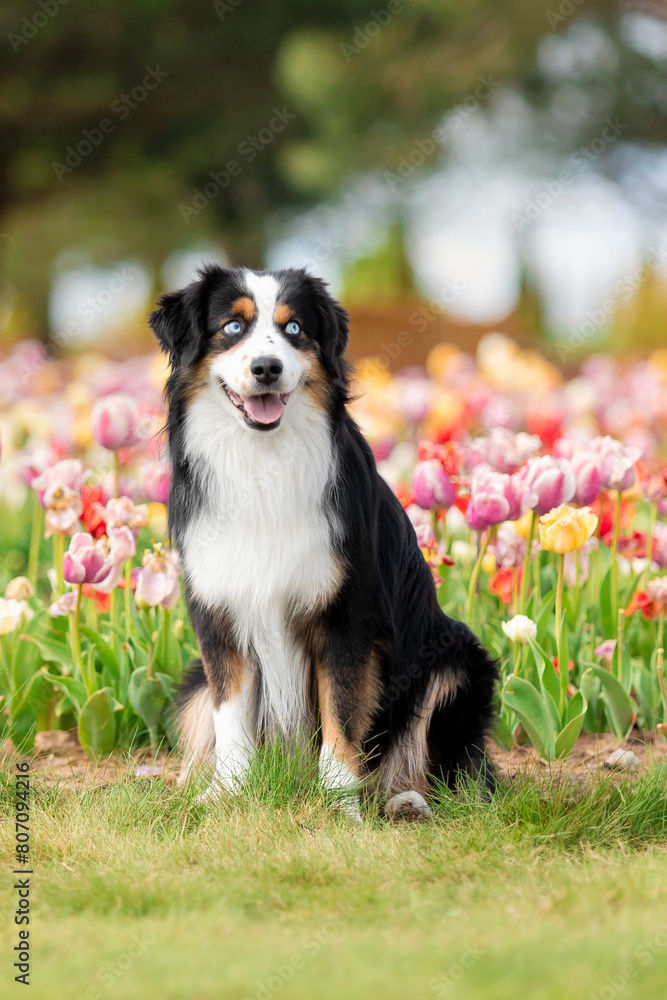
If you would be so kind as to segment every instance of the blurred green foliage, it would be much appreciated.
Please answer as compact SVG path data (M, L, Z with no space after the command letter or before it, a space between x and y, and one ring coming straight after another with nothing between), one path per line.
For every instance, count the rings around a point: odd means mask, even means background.
M138 256L157 272L167 252L218 235L233 258L253 266L261 264L267 216L276 209L327 197L356 171L392 168L417 139L429 135L445 111L473 94L481 79L516 88L540 110L558 104L575 107L586 91L576 130L554 130L550 138L558 148L587 140L607 114L619 114L630 125L625 137L649 141L664 140L664 84L659 66L627 47L618 24L625 5L607 0L588 0L580 6L568 0L388 0L369 6L368 0L285 0L281 4L263 0L37 0L4 0L0 13L0 248L5 283L32 310L24 319L39 332L45 332L47 295L54 259L66 248L81 247L97 262ZM606 29L615 57L583 69L576 78L559 82L539 71L535 55L540 38L568 29L575 18L597 21ZM241 170L185 220L183 206L197 205L193 191L211 183L210 174L224 170L235 160ZM270 129L277 109L295 117L279 131Z

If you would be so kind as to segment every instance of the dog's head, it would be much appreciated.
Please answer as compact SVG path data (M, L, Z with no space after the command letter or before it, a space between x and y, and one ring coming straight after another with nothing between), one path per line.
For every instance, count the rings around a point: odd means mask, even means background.
M168 353L174 375L218 390L231 413L253 431L277 429L293 394L305 391L322 395L329 390L345 395L348 377L343 357L348 335L346 312L330 297L323 281L297 269L270 273L208 266L200 270L200 279L182 290L164 295L148 321L164 351Z

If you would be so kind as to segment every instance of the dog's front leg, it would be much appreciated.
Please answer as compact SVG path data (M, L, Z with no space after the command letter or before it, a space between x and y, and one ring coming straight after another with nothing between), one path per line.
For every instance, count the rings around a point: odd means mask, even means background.
M211 791L215 791L216 787L237 792L248 769L254 747L253 725L251 699L252 693L252 676L247 668L237 689L227 697L223 697L213 713L213 719L215 735L215 774Z
M354 821L360 821L359 800L358 794L360 755L346 734L344 721L340 716L340 706L335 687L329 672L323 667L317 670L318 703L322 735L322 743L319 759L319 776L323 787L339 796L340 809Z

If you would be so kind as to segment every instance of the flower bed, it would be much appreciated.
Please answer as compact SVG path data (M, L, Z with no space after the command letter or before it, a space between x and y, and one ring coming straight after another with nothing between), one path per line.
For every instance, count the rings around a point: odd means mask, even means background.
M667 353L624 366L603 355L589 359L569 381L534 352L521 351L505 337L493 333L482 340L475 357L443 344L430 353L426 371L410 370L393 377L371 359L360 364L354 411L373 447L380 469L409 513L445 612L468 621L498 658L501 670L495 740L503 748L531 743L544 759L568 756L582 731L626 737L633 726L663 732L667 716L662 647L667 588L667 465ZM169 708L181 670L197 649L180 591L178 557L165 540L169 469L160 449L162 366L156 357L134 358L122 364L86 356L69 363L49 361L39 346L25 341L0 364L1 500L3 506L0 693L7 737L29 749L38 730L76 728L88 756L99 758L118 746L167 746L174 738Z

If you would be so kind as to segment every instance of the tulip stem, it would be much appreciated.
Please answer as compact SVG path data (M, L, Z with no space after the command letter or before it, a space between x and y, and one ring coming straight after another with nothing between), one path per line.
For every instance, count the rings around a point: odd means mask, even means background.
M653 536L657 513L657 501L650 502L650 515L646 538L646 556L647 562L646 573L649 574L653 552Z
M659 649L663 647L664 622L665 614L665 609L664 605L662 605L658 616L657 627L657 640L656 645Z
M71 623L71 642L74 664L80 675L87 693L90 696L93 692L88 679L85 674L83 667L81 653L79 624L82 598L82 585L77 586L77 596L75 608L72 614Z
M33 494L33 507L31 533L28 566L28 577L30 581L36 589L39 564L40 543L43 531L43 510L36 496Z
M472 627L472 609L475 596L481 567L490 539L490 530L487 529L484 539L479 546L479 550L477 558L474 565L469 583L466 608L466 622Z
M611 596L611 604L613 619L615 622L618 612L618 569L617 556L620 524L622 499L620 490L617 491L616 508L616 514L614 523L611 556L610 578Z
M119 470L118 455L117 451L113 451L113 464L114 486L114 496L116 499L119 498Z
M63 566L64 550L64 536L57 531L53 536L53 555L57 581L57 597L60 597L65 591L65 586Z
M537 521L537 513L532 509L526 551L524 558L521 586L520 602L518 610L518 613L525 614L526 601L528 590L528 584L531 572L532 563L531 559L533 543Z
M132 559L127 559L125 563L125 588L124 599L126 619L126 628L130 634L132 630L131 597L131 587Z
M168 673L168 639L170 619L170 613L169 609L165 608L163 610L163 625L162 648L162 669Z
M567 702L568 668L562 642L563 608L562 609L565 559L564 553L558 555L558 576L557 580L555 614L558 665L560 680L560 711L562 716Z

